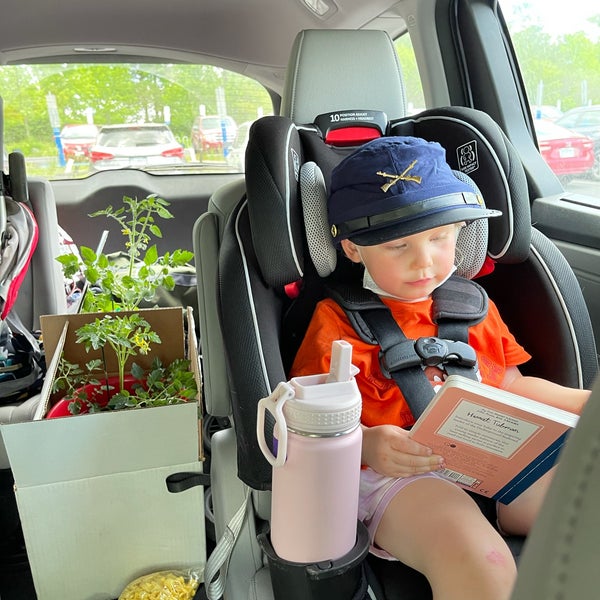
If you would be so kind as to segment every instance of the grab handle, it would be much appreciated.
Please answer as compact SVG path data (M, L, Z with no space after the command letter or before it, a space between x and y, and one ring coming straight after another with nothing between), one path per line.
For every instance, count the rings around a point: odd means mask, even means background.
M284 465L287 453L287 426L283 412L283 407L286 401L294 397L295 393L293 388L289 383L281 382L270 395L259 400L257 410L257 438L260 449L267 460L273 467L279 467ZM272 453L266 442L264 435L265 414L268 410L273 415L277 429L277 441L276 456Z

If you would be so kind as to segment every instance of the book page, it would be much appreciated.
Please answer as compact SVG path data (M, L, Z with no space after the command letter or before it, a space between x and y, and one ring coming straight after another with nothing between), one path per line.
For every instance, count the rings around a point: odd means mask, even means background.
M509 458L541 428L536 424L514 416L462 399L438 429L437 434L481 449L504 458Z

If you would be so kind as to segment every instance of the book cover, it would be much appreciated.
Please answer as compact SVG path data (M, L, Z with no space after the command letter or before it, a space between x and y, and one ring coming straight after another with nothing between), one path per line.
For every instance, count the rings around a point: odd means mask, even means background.
M445 382L410 431L410 437L430 448L445 459L445 469L439 473L464 488L507 504L513 500L554 465L570 431L577 423L578 415L457 375L451 375Z

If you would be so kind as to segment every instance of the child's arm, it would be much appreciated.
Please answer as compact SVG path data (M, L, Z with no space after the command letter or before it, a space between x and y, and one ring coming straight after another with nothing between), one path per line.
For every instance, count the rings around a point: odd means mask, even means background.
M578 414L580 414L591 392L587 390L566 387L541 378L522 375L517 367L508 367L503 381L501 387L510 392L523 396Z
M370 467L377 472L383 475L393 477L405 477L437 470L443 468L443 459L438 455L433 455L431 449L411 439L408 435L408 431L394 425L384 425L369 427L362 425L363 434L362 453L362 464Z

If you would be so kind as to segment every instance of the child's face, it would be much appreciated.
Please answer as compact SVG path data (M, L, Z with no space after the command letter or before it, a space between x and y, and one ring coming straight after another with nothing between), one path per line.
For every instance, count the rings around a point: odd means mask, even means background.
M410 300L416 300L427 296L448 277L454 265L456 241L458 230L457 224L451 224L373 246L358 246L349 240L342 240L341 245L349 259L357 263L363 262L376 284L384 291L391 295Z

